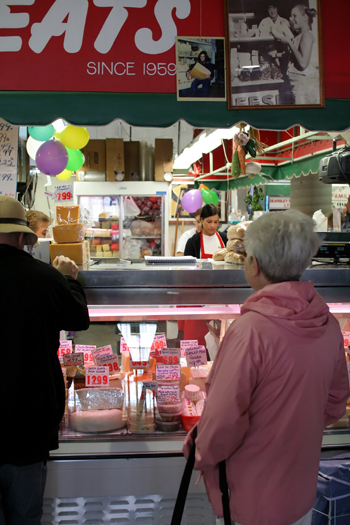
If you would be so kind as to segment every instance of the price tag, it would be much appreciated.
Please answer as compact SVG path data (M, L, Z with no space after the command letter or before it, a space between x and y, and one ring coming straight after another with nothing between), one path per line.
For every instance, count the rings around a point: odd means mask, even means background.
M344 348L347 349L348 349L350 342L350 332L346 331L343 331L342 334L343 334L344 342Z
M168 364L170 365L156 365L156 380L160 381L161 380L180 380L181 376L181 366L179 365L172 365Z
M146 399L146 390L150 390L153 391L153 398L156 396L158 383L157 381L145 381L147 382L143 382L142 391L140 400L142 400Z
M71 354L72 352L72 341L70 340L61 340L59 346L59 348L57 352L58 357L61 358L65 354Z
M160 402L180 402L180 387L176 385L160 385L162 386L158 386L157 393L157 400Z
M55 202L68 202L72 200L73 200L73 185L69 184L71 185L65 184L67 185L63 185L55 186L54 191L54 198Z
M162 351L162 363L165 365L169 364L170 365L176 365L180 364L181 349L179 348L164 348Z
M206 350L204 346L198 346L195 348L186 348L186 356L187 366L196 366L203 365L207 363L207 359Z
M151 354L153 351L160 350L167 347L166 338L165 339L165 334L158 334L160 335L155 335L153 341L151 348Z
M113 351L111 345L105 345L107 346L100 347L93 351L94 361L97 365L98 364L96 360L99 358L104 355L113 355Z
M90 366L85 368L86 372L85 381L85 387L94 387L109 386L109 370L108 366Z
M119 371L118 356L115 354L112 355L102 355L98 357L96 357L96 364L99 366L103 366L107 365L109 368L109 373L111 374Z
M183 359L185 356L185 348L188 347L190 348L199 346L198 345L198 340L182 340L181 342L180 340L181 356Z
M79 344L75 345L75 353L80 353L81 351L84 355L84 361L85 365L89 364L89 365L94 363L93 356L93 351L97 350L95 345L77 345Z
M140 345L140 341L139 337L135 336L131 336L131 338L129 342L130 346L127 343L124 337L121 337L120 342L120 352L130 352L130 348L131 350L135 349L139 349Z
M13 126L2 119L0 119L0 195L16 198L17 176L18 152L18 139L19 129L17 126Z
M147 360L141 361L142 360L134 361L130 359L129 365L131 370L134 369L147 369L150 367L150 363L149 360L145 361Z
M63 362L65 366L75 366L84 365L84 354L82 353L73 353L69 354L63 354Z

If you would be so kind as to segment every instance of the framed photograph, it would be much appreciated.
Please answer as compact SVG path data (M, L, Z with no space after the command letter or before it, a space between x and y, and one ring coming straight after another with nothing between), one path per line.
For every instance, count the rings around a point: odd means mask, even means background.
M193 179L189 181L184 180L180 181L172 181L170 185L170 190L169 194L170 196L169 215L170 213L169 221L174 223L177 219L177 215L179 212L179 220L187 222L193 222L194 218L194 213L190 213L184 210L181 205L181 201L185 193L191 190L195 190ZM225 222L225 214L226 210L225 201L225 192L220 190L219 195L219 200L218 205L220 212L220 221Z
M323 70L321 38L321 0L303 0L302 5L295 0L225 0L226 50L228 64L227 87L228 109L318 107L324 107Z
M177 84L177 101L222 101L226 100L225 48L225 38L180 37L176 37Z

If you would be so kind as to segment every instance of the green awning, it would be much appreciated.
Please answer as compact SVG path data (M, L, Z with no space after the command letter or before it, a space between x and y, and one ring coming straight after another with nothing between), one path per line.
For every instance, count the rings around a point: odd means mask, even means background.
M349 128L350 100L344 99L326 99L325 108L268 109L264 108L253 110L246 109L228 110L226 102L177 101L175 94L160 94L60 92L0 91L0 117L15 125L47 125L60 117L75 125L89 125L94 126L105 125L116 119L121 119L133 126L168 127L182 118L196 128L226 128L243 121L258 129L284 130L298 124L312 131L340 131Z
M253 185L259 185L274 180L281 180L290 179L293 177L299 177L302 175L308 175L311 173L317 173L318 171L320 159L324 157L325 153L321 154L313 155L307 158L299 160L287 165L281 166L263 166L260 174L251 178L247 176L242 176L236 179L231 179L222 181L207 181L204 179L195 182L195 188L198 188L201 183L205 184L208 188L220 191L225 191L229 189L236 189Z

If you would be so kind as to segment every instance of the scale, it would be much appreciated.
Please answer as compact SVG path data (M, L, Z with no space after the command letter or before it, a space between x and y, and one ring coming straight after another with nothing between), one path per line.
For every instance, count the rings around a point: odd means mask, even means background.
M350 232L317 232L322 241L322 244L313 259L315 260L326 259L332 259L334 263L346 262L350 262Z

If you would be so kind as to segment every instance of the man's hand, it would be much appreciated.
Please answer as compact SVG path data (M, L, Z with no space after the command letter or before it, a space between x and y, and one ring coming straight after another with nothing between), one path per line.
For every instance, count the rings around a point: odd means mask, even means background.
M74 261L73 262L70 258L60 255L62 256L58 256L54 259L52 264L54 268L55 268L61 273L64 275L68 275L74 278L75 279L77 279L78 274L79 270L78 267Z

